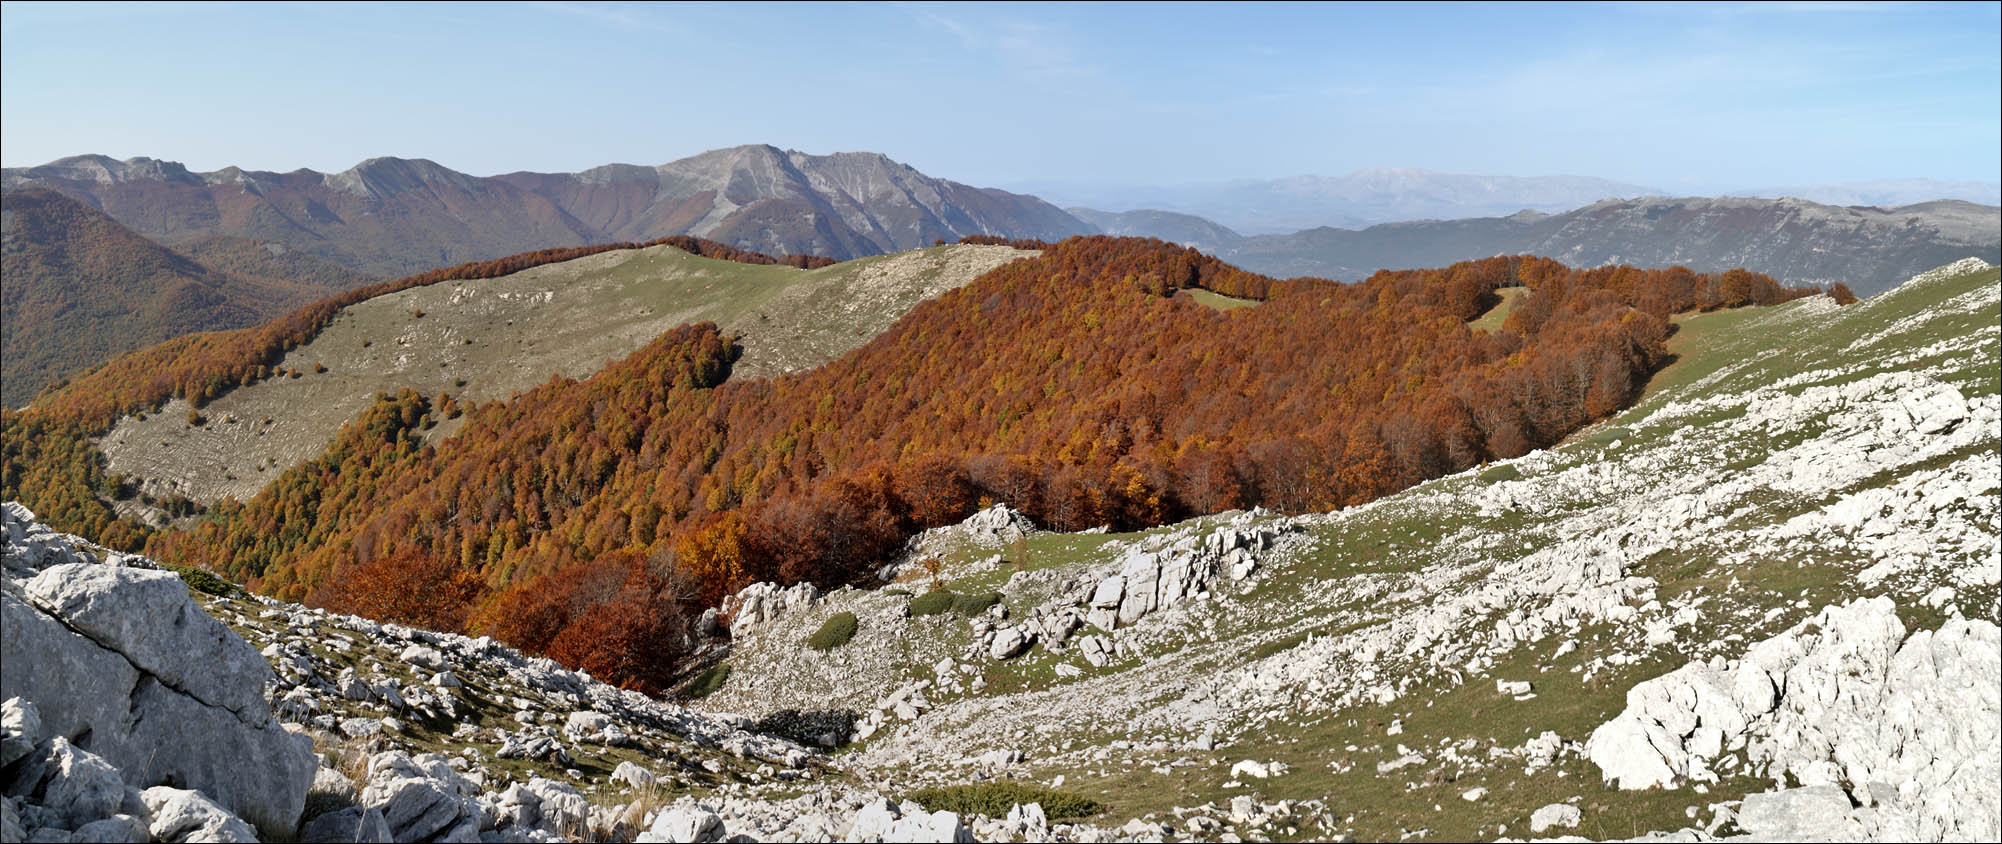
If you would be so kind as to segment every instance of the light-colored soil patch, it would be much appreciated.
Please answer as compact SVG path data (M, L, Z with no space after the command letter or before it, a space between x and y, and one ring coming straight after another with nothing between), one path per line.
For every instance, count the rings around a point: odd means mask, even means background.
M148 490L210 503L228 495L248 500L285 469L321 453L343 424L364 412L378 392L408 387L428 395L447 393L481 402L503 399L557 377L584 378L677 325L708 320L743 335L746 351L732 377L768 376L815 366L859 346L923 300L959 286L1003 263L1035 254L1002 246L952 245L848 262L816 270L742 264L696 257L671 247L609 252L498 278L442 283L378 297L343 310L314 340L288 354L280 367L299 370L300 377L273 377L223 395L202 409L208 423L191 426L186 402L177 400L143 420L127 416L99 442L113 471L140 478ZM456 426L439 426L433 437L449 434Z

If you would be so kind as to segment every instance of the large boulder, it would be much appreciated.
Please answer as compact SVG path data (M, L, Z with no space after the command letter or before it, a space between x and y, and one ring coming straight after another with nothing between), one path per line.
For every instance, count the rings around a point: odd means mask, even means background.
M65 738L117 768L126 783L141 787L164 784L200 791L226 811L257 826L268 837L293 835L316 766L309 739L289 733L274 719L262 693L272 669L256 650L194 604L183 581L169 572L83 563L62 563L45 568L23 585L10 580L0 590L0 620L8 633L0 642L0 699L18 697L35 705L45 736Z
M1993 840L2002 834L2002 629L1983 619L1950 618L1937 630L1907 634L1891 599L1878 597L1832 606L1785 633L1757 643L1740 660L1694 663L1630 689L1627 709L1592 733L1586 752L1607 780L1627 789L1674 786L1717 779L1712 768L1739 751L1756 774L1801 787L1746 802L1745 810L1773 830L1805 829L1804 824L1830 806L1844 793L1870 810L1855 822L1889 840Z
M368 782L356 801L362 808L380 811L394 841L411 842L464 840L468 833L477 841L485 814L475 796L480 793L474 784L452 768L444 757L432 753L413 757L401 751L385 751L370 758ZM533 828L541 822L540 799L522 787L510 821L521 827Z
M154 840L162 842L255 842L259 839L243 821L200 792L161 786L143 791L143 801L152 819L149 831Z
M352 806L340 810L323 814L308 822L301 828L298 839L303 844L389 844L396 840L383 815L377 809Z

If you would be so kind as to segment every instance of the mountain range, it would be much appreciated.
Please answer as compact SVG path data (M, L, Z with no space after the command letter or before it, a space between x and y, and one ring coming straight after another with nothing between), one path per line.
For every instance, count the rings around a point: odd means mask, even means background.
M1659 188L1583 176L1517 177L1452 174L1412 168L1372 168L1337 177L1303 175L1277 179L1179 186L1099 186L1057 182L1027 182L1019 188L1063 205L1122 210L1156 209L1203 217L1245 234L1282 234L1321 226L1356 229L1382 223L1506 216L1525 210L1558 213L1613 198L1661 198L1671 194ZM1821 184L1733 187L1716 195L1773 199L1796 198L1827 205L1897 207L1950 198L1989 206L2002 204L2002 186L1992 182L1907 178Z
M1557 215L1526 211L1504 217L1391 223L1355 230L1322 227L1290 234L1216 240L1214 253L1252 270L1275 275L1357 280L1381 269L1436 265L1501 254L1537 254L1585 267L1619 263L1653 267L1684 265L1703 272L1742 267L1769 274L1787 284L1848 284L1859 296L1876 294L1921 271L1967 257L2002 262L2002 208L1949 199L1893 208L1827 206L1797 199L1657 198L1602 201ZM1194 231L1185 221L1128 214L1118 219L1137 222L1132 233L1170 238L1192 235L1216 237L1215 231Z
M1245 234L1278 234L1319 227L1359 228L1386 222L1508 215L1522 210L1565 211L1611 197L1662 195L1661 189L1585 176L1524 177L1452 174L1414 168L1372 168L1337 177L1302 175L1272 180L1241 180L1228 183L1174 187L1086 187L1053 183L1037 184L1032 192L1062 204L1113 209L1158 209L1205 217Z
M937 179L877 153L804 154L763 144L715 150L655 167L612 164L575 173L516 173L477 178L422 159L374 158L339 173L222 170L199 174L171 161L80 156L3 172L7 190L39 185L76 198L158 243L186 251L226 236L247 245L266 244L338 265L359 276L390 276L543 248L644 240L686 233L769 254L810 254L842 259L907 250L969 235L1051 240L1088 233L1155 237L1198 248L1261 272L1355 280L1378 270L1438 265L1501 254L1539 254L1586 266L1619 263L1716 271L1739 266L1793 283L1844 283L1865 296L1931 266L1970 256L2002 258L2002 218L1995 207L1938 196L1984 196L1983 184L1904 180L1800 188L1819 196L1863 200L1924 196L1929 200L1890 207L1825 205L1802 199L1662 197L1652 188L1585 177L1490 177L1382 167L1335 178L1311 176L1219 186L1089 194L1066 210L1031 196Z
M1092 232L1083 224L1041 199L932 178L877 153L850 153L816 156L759 144L717 150L658 166L608 165L576 173L513 173L488 177L471 176L422 159L373 158L338 173L248 171L235 167L203 173L164 160L81 155L30 168L8 168L0 178L6 189L43 186L83 201L149 238L173 247L221 234L279 243L374 276L400 276L440 266L545 248L694 235L772 254L803 253L842 259L914 248L974 234L1053 239Z
M17 405L45 385L124 350L191 330L241 327L325 295L375 280L535 249L643 241L689 233L758 252L848 258L903 251L972 235L1052 241L1084 233L1153 237L1194 247L1264 274L1358 280L1379 270L1438 265L1498 255L1537 254L1585 267L1616 263L1720 271L1741 266L1791 284L1845 284L1861 295L1874 294L1925 268L1971 256L2002 262L2002 211L1950 199L1887 208L1827 206L1797 199L1651 198L1586 201L1613 193L1646 193L1648 188L1582 177L1500 178L1378 168L1339 178L1305 177L1159 194L1163 202L1218 209L1223 219L1154 208L1113 213L1080 206L1062 209L1035 197L937 179L874 152L815 156L762 144L715 150L659 166L608 165L576 173L515 173L479 178L420 159L374 158L339 173L222 170L201 173L158 159L79 156L3 172L8 195L41 190L43 195L8 205L6 404ZM1245 236L1290 221L1400 219L1426 213L1461 217ZM1851 185L1855 197L1879 197L1955 186L1911 181ZM1470 211L1500 209L1509 215L1465 217ZM185 279L158 273L172 265Z

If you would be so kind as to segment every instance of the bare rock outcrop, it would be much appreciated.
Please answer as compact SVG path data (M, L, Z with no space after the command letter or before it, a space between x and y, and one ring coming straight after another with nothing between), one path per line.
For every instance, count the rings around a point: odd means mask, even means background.
M2002 832L2002 724L2002 632L1991 622L1954 617L1936 630L1907 634L1890 598L1873 598L1830 607L1792 630L1754 645L1741 660L1694 663L1630 689L1627 710L1594 731L1586 751L1609 781L1633 789L1711 781L1742 763L1772 780L1794 796L1749 798L1741 814L1764 826L1761 834L1815 836L1815 831L1788 831L1787 817L1815 815L1786 808L1826 791L1858 806L1870 810L1853 824L1873 837L1907 840L1990 840Z
M315 766L310 740L283 729L262 694L273 670L256 650L196 605L181 578L167 571L76 562L90 554L60 542L43 542L38 557L16 556L17 538L36 533L11 504L4 515L9 542L8 577L0 582L0 620L8 633L0 643L0 699L19 698L36 709L40 734L11 767L74 756L65 747L85 750L115 771L123 783L141 788L164 785L196 791L271 835L294 833ZM52 562L23 581L16 577Z

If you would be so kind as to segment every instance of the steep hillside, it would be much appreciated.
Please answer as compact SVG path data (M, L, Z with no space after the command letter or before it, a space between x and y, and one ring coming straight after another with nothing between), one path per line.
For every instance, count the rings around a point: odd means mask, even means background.
M858 260L812 270L756 265L699 257L663 244L645 249L611 251L502 276L411 288L348 305L309 341L288 351L272 366L299 376L264 379L203 404L206 423L190 425L188 401L177 400L154 413L124 417L100 442L111 470L130 477L156 496L180 495L204 503L230 496L247 501L281 472L322 452L342 427L369 407L378 393L406 388L478 403L501 400L557 377L583 379L677 325L708 320L740 336L745 353L733 369L736 377L770 376L815 366L860 345L915 306L1006 262L1035 254L1007 247L958 245ZM432 440L456 430L458 423L443 419Z
M774 255L800 253L843 259L912 249L971 234L1054 239L1088 232L1090 228L1038 199L935 179L872 152L818 156L756 145L718 150L655 167L610 165L575 174L516 173L491 177L473 177L422 159L374 158L339 173L245 171L235 168L197 174L176 163L140 158L122 162L100 156L78 156L31 168L8 168L5 187L43 186L82 200L152 239L176 247L223 235L276 244L370 275L385 277L543 248L695 235Z
M1251 269L1280 276L1311 275L1342 279L1362 278L1381 268L1432 265L1502 254L1544 254L1582 267L1618 263L1654 267L1682 265L1704 272L1742 266L1791 284L1846 284L1861 296L1880 293L1913 274L1969 256L2002 261L2002 208L1949 200L1891 209L1825 206L1795 199L1725 198L1608 200L1556 215L1527 212L1505 217L1386 224L1362 230L1319 228L1291 234L1248 238L1236 249L1220 254Z
M9 408L23 405L46 385L124 352L186 333L248 326L319 298L357 279L352 273L278 274L284 267L233 259L208 265L152 243L99 212L53 191L29 189L0 193L0 259L4 259L4 306L0 308L4 378L0 401ZM214 244L205 255L218 259L224 244Z
M732 639L703 707L752 714L796 708L844 715L858 725L842 765L891 792L984 781L1052 785L1107 804L1125 834L1381 840L1478 840L1578 834L1601 840L1683 828L1762 840L1988 840L2002 817L2001 561L2002 275L1974 261L1924 275L1888 294L1839 310L1825 298L1678 318L1677 354L1639 403L1558 446L1426 483L1367 505L1294 518L1252 510L1135 533L1044 534L1003 510L919 538L883 574L895 588L820 592L758 584L725 603ZM807 643L842 612L855 618L846 643L821 651Z
M314 460L282 473L252 500L218 506L189 530L155 536L151 551L213 567L275 593L382 617L479 630L594 672L651 687L686 667L671 648L635 653L595 645L624 618L671 626L693 622L687 602L756 578L834 584L863 576L911 532L960 519L987 496L1064 527L1139 526L1260 501L1295 510L1366 501L1423 479L1546 444L1625 403L1662 356L1663 316L1682 310L1805 296L1743 271L1712 277L1622 269L1580 273L1541 259L1498 259L1439 270L1383 274L1364 285L1279 284L1158 241L1085 237L1060 243L923 304L861 348L814 370L770 380L724 380L739 351L709 324L674 330L584 381L554 380L513 400L473 410L456 434L426 449L423 436L452 403L411 392L382 398ZM1506 283L1531 288L1498 333L1468 328ZM1223 313L1190 300L1185 286L1270 302ZM402 597L452 595L417 605Z
M332 292L358 288L378 279L276 242L262 242L233 236L219 235L187 244L176 250L205 266L241 277L292 281L322 291Z
M1 830L11 839L248 840L252 820L268 840L868 840L1096 841L1515 840L1563 835L1660 840L1993 840L2002 816L2001 442L2002 274L1970 261L1841 310L1824 299L1680 316L1676 362L1655 375L1640 403L1556 447L1436 480L1359 507L1293 518L1253 509L1132 533L1045 533L1003 506L915 538L868 589L752 586L730 597L682 642L712 667L683 688L696 710L620 690L492 643L241 595L211 576L109 551L51 532L11 502L1 514L8 623ZM261 733L318 751L245 749ZM131 729L137 724L215 723L213 731ZM160 678L195 695L149 695ZM92 728L89 748L67 742L78 725Z

